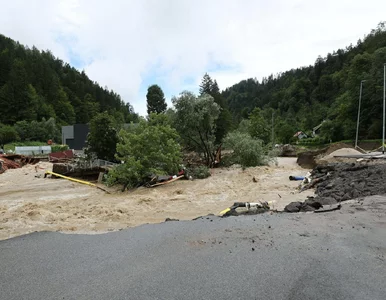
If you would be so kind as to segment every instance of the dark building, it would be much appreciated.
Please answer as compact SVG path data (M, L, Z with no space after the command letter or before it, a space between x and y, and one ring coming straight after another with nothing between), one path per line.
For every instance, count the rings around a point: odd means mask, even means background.
M74 124L76 125L68 126L62 126L62 144L64 144L68 145L70 149L77 150L84 150L82 149L86 147L86 144L87 136L89 132L89 126L86 124Z

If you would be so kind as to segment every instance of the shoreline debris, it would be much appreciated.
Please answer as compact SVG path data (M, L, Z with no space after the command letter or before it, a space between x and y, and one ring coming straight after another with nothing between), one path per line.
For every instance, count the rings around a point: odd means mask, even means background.
M164 181L153 184L147 183L145 186L149 188L151 188L163 185L174 182L184 177L185 177L185 175L181 175L176 177L173 176L171 179Z
M48 174L49 175L56 177L58 177L69 180L75 182L88 185L94 187L95 187L104 191L108 193L110 193L110 192L103 188L93 183L86 181L73 178L59 174L54 172L48 171L46 171L45 174L44 178L46 178Z
M319 165L311 171L311 182L302 187L301 191L314 187L316 196L312 197L303 202L292 202L285 207L284 211L289 212L294 212L313 211L317 210L325 205L332 205L339 204L343 201L374 195L379 195L386 194L386 185L383 183L386 176L386 163L374 164L352 163L331 163L333 164Z
M251 213L255 214L259 213L263 213L269 210L270 208L269 203L267 202L258 202L254 203L250 202L235 202L232 206L225 209L219 213L219 216L224 217L232 215L238 215L241 213L236 212L237 207L238 208L246 208L247 211L241 214L246 214Z
M33 165L39 162L41 160L38 158L30 157L22 155L16 154L10 154L6 155L4 154L0 154L0 174L4 173L5 171L9 169L13 169L22 168L24 165L29 164Z

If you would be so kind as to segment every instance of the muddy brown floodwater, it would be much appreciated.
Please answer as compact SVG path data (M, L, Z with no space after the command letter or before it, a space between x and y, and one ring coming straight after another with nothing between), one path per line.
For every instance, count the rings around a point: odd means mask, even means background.
M199 216L218 213L235 202L246 202L273 201L272 208L282 210L289 202L305 200L307 195L312 195L314 191L307 191L300 194L295 190L299 182L289 181L289 175L303 176L308 170L299 167L296 163L296 158L278 158L278 165L249 168L244 171L240 168L221 168L211 170L212 176L202 180L180 180L173 183L155 188L141 188L124 193L117 191L109 195L98 189L62 179L56 179L44 178L44 171L52 169L52 165L48 163L40 163L36 166L28 165L20 169L10 170L0 175L0 240L36 231L56 231L76 233L101 233L139 225L147 223L157 223L169 218L184 220L189 220ZM253 181L253 176L257 181Z

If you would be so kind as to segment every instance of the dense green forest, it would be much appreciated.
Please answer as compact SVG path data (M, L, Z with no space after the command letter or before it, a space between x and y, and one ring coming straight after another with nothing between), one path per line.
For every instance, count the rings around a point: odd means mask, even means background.
M89 79L84 72L80 72L61 60L54 57L50 51L40 51L34 47L30 49L0 34L0 123L12 125L19 121L31 122L54 118L59 125L79 123L87 123L99 112L107 111L118 119L128 123L138 117L129 103L125 103L118 94L101 86Z
M380 23L377 28L353 45L331 52L325 57L319 56L313 66L307 66L263 78L261 82L255 79L244 80L221 92L216 81L205 75L200 86L200 97L209 94L220 108L220 113L215 125L215 144L219 145L228 132L236 129L240 132L247 132L253 137L261 140L268 144L272 143L271 124L274 119L274 143L287 143L293 140L294 132L303 131L310 135L313 128L323 122L320 130L319 139L323 142L355 138L360 82L365 80L363 87L359 137L363 139L379 139L382 134L383 67L386 62L386 23ZM84 72L79 72L68 64L55 57L48 51L39 51L34 47L30 49L0 34L0 124L4 124L0 130L1 143L18 139L23 140L44 140L48 138L60 139L59 125L78 123L89 123L92 118L105 111L119 123L140 121L138 115L134 113L132 106L121 99L119 95L90 80ZM164 106L158 111L163 112L166 108L162 89L158 87L159 96L156 100ZM169 115L174 111L169 109L165 115ZM148 106L150 97L148 92Z
M381 138L382 131L383 66L386 61L386 30L385 23L380 23L377 28L373 30L363 40L359 40L355 46L351 45L328 54L326 57L318 57L314 65L300 68L263 78L261 82L251 78L240 82L222 92L224 98L236 124L248 117L255 107L259 107L267 125L271 123L272 113L275 120L275 142L288 142L295 132L299 130L309 132L324 120L321 131L326 140L355 139L360 83L364 79L363 89L359 136L363 139Z

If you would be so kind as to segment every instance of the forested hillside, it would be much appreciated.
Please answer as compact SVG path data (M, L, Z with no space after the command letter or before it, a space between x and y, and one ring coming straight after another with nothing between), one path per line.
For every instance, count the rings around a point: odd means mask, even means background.
M315 126L326 120L321 129L326 139L331 140L353 139L355 135L360 83L363 79L367 81L363 83L362 110L360 124L360 138L380 138L382 130L383 67L386 62L386 30L385 23L380 23L376 29L371 31L363 40L359 40L355 46L351 45L328 54L326 57L318 57L314 65L291 70L284 73L269 76L260 82L255 79L244 80L222 92L236 123L247 117L255 107L260 107L267 124L271 123L272 112L274 113L276 138L278 142L288 142L291 136L298 130L309 131Z
M12 125L18 121L39 121L53 117L58 124L88 123L93 116L102 111L107 111L118 119L127 122L131 121L136 116L131 105L123 101L120 96L112 91L103 88L88 78L84 72L79 72L68 64L55 57L48 51L40 51L34 47L30 49L0 34L0 123Z

